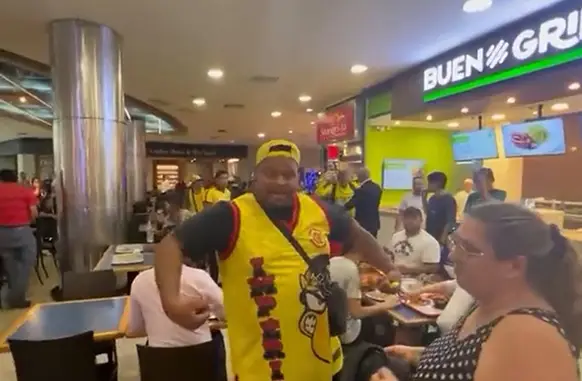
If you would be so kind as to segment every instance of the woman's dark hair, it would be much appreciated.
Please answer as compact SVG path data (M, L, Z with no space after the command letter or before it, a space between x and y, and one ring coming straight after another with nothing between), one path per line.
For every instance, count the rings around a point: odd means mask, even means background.
M51 195L53 192L52 180L48 179L47 179L43 181L41 185L41 190L47 195Z
M9 169L3 169L1 170L0 171L0 181L5 182L17 183L18 181L18 175L16 171Z
M470 209L467 214L485 225L487 238L492 246L495 256L500 260L513 258L517 256L525 256L527 260L526 276L530 286L544 298L555 310L570 342L579 350L582 346L582 266L576 253L569 242L561 233L557 226L547 224L538 216L530 210L515 204L497 202L483 204Z

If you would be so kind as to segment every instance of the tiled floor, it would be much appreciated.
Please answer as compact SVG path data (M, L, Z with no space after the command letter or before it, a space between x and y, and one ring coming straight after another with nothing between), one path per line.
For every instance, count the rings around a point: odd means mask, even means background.
M139 380L139 370L136 351L135 347L136 343L142 343L146 340L140 339L123 339L117 341L119 361L119 381L134 381ZM34 302L41 302L50 301L50 292L51 288L58 284L57 272L49 259L45 261L49 275L49 279L45 279L43 274L44 285L40 285L35 274L31 278L31 284L29 290L29 298ZM16 377L11 356L8 352L7 354L0 354L0 380L5 381L16 381ZM22 310L0 310L0 333L8 328L13 321L24 311Z

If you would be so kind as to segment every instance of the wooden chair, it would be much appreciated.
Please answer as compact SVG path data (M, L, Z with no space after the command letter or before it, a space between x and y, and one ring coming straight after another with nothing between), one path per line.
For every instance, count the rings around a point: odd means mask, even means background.
M93 332L86 332L78 335L51 340L34 341L18 340L8 340L16 371L17 381L23 381L57 380L62 381L98 381L93 346Z
M169 347L165 348L137 345L138 358L140 369L140 381L165 381L169 380L176 381L218 381L218 358L216 348L212 341L198 345L181 347Z

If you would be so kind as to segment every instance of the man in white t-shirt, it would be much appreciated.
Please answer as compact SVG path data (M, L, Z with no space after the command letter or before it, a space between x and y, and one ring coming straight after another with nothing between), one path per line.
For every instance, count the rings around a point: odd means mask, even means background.
M422 214L424 222L424 215L425 213L424 208L423 197L424 181L422 177L418 176L413 178L412 192L405 195L404 196L401 201L398 208L398 216L396 220L395 231L401 230L403 226L403 218L402 214L404 210L410 207L414 207L420 210Z
M346 332L340 337L342 344L352 344L356 342L361 331L361 319L370 316L384 313L389 309L397 305L399 302L396 296L391 297L384 302L369 306L362 306L361 300L362 296L360 285L360 278L357 263L360 259L358 254L354 253L348 253L330 259L330 274L333 281L337 283L346 293L348 300L348 316Z
M399 272L403 275L415 276L422 274L433 274L438 272L441 256L441 249L438 241L422 228L423 216L421 212L418 208L412 206L405 209L402 213L402 219L404 230L398 231L393 235L390 248L394 256L394 262Z

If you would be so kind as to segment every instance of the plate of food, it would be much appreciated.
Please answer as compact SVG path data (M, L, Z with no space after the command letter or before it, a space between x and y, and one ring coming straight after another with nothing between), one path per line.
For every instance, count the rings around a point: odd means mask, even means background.
M132 252L134 253L120 254L114 255L112 261L112 265L123 265L136 264L143 263L144 261L144 257L142 253L136 252Z
M371 300L377 302L384 302L386 298L386 294L385 294L379 290L376 290L378 289L367 292L365 295Z
M118 254L125 254L137 252L143 252L143 244L124 244L122 245L117 245L115 249L115 253Z
M442 308L439 308L442 304L437 305L437 301L442 295L425 293L416 298L412 299L403 299L403 304L404 304L422 314L428 316L435 317L439 316L442 312Z

